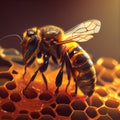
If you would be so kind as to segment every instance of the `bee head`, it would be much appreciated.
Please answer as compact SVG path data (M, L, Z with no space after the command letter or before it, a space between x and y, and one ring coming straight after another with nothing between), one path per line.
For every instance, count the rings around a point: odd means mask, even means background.
M35 54L34 53L36 50L38 46L40 39L39 34L39 30L35 27L33 28L27 29L23 34L23 41L21 43L23 58L23 59L25 63L29 60L33 58Z

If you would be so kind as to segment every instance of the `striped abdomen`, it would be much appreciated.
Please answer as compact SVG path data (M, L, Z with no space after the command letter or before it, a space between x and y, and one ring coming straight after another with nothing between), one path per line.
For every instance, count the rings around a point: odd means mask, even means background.
M67 50L69 54L70 60L72 65L73 71L73 77L78 86L85 95L91 96L94 91L94 89L96 81L96 74L95 69L93 65L93 62L92 62L90 57L89 56L86 52L86 51L82 49L79 45L80 44L74 43L73 42Z

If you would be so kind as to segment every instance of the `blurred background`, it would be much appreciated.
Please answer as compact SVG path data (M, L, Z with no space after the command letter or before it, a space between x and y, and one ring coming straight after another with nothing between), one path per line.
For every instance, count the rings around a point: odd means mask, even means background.
M83 43L81 43L81 45L87 52L92 54L94 58L94 60L98 59L100 57L110 57L114 58L119 61L120 61L120 0L25 0L18 0L20 1L11 0L6 2L1 0L0 5L0 38L9 34L18 34L22 36L22 34L26 29L35 26L41 27L40 26L51 24L56 25L64 29L65 30L67 30L76 25L86 20L91 19L97 19L101 21L102 25L100 33L96 34L95 34L93 39L87 42ZM19 44L19 40L16 38L9 38L1 41L0 40L0 45L6 48L10 48L13 47L19 50L21 49Z

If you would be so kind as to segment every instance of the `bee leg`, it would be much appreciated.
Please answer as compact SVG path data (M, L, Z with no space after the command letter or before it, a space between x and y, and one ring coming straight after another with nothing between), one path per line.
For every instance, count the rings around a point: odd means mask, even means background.
M75 97L77 94L78 88L78 84L76 80L77 79L74 79L75 83L75 90L73 94L72 92L72 96Z
M42 73L41 72L42 76L42 77L46 86L46 90L48 90L48 87L47 80L44 74Z
M25 77L27 68L28 67L35 61L36 57L34 57L27 63L25 63L24 70L23 79Z
M49 63L49 55L45 54L43 57L44 63L43 62L42 66L39 67L39 71L41 72L42 76L43 79L46 86L46 90L48 90L48 86L46 77L44 77L46 76L42 73L46 71Z
M61 86L63 77L63 72L64 62L63 60L61 67L61 68L58 74L57 73L56 82L55 83L57 87L55 91L55 95L57 95L59 92L59 87Z
M25 64L23 77L24 78L26 74L27 66L26 64Z
M52 59L55 64L58 65L58 63L55 57L53 56L52 55Z
M23 90L23 95L24 93L27 89L32 81L34 81L35 78L39 70L39 68L33 75L32 77L26 86Z
M67 51L65 54L65 58L64 56L66 63L65 61L66 65L66 69L68 80L67 87L66 85L66 90L65 91L67 92L69 84L70 86L70 82L71 76L72 68L70 60L68 53Z
M71 75L71 73L73 77L75 82L75 90L73 94L72 92L72 95L73 97L77 95L78 85L77 80L74 75L74 71L73 71L72 67L69 56L68 52L66 52L65 55L66 67L68 78L68 82L66 88L66 93L68 88L68 87L70 83Z
M29 86L32 81L34 81L35 78L39 70L42 74L42 76L44 81L46 85L46 88L48 88L47 84L47 80L42 72L43 72L47 69L48 63L49 60L48 55L44 54L46 55L43 56L44 62L36 71L33 75L29 82L23 90L23 95L25 91Z

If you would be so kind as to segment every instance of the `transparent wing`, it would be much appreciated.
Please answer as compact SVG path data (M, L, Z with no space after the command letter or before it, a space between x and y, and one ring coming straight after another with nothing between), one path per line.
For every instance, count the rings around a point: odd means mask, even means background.
M93 19L94 20L89 20L77 25L69 30L65 32L65 36L66 38L64 39L67 39L63 42L67 41L65 42L72 41L70 42L74 41L79 42L84 42L89 40L94 37L93 36L92 34L100 32L99 31L101 26L101 22L99 20Z

